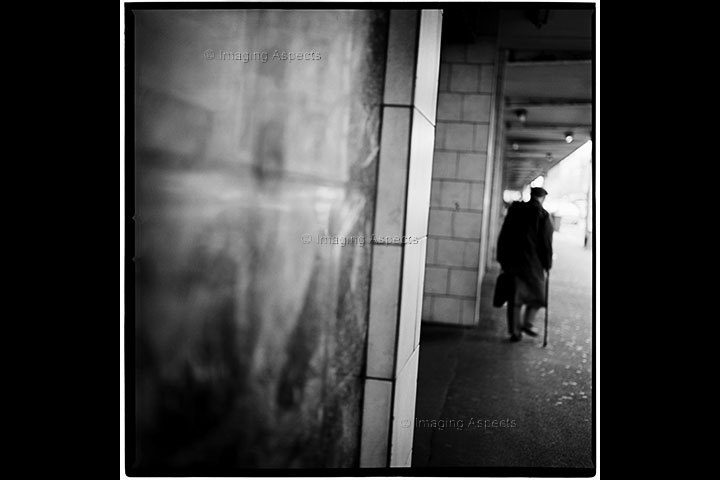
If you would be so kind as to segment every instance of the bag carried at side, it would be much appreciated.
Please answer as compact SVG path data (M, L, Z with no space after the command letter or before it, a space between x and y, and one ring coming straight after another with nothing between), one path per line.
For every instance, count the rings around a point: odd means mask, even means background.
M496 281L493 299L493 306L499 308L503 306L511 297L513 293L513 276L507 273L503 272L497 277Z

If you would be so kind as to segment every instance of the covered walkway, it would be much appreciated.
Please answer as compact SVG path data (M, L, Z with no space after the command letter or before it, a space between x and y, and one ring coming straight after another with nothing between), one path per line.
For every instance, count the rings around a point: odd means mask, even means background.
M536 320L542 335L536 339L526 336L518 343L508 342L505 308L495 309L490 305L495 275L486 275L480 325L473 329L428 325L422 327L413 455L413 466L531 467L592 468L592 444L592 252L584 248L577 232L566 228L555 234L555 264L551 273L549 345L542 349L543 309Z

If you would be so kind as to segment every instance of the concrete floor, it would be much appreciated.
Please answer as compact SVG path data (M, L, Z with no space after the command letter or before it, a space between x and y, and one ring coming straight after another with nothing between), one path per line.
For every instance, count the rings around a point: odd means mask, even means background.
M554 237L556 256L551 276L548 346L542 349L544 309L539 312L536 325L542 334L536 338L524 337L520 343L508 342L505 308L497 309L490 305L495 276L486 279L480 325L474 329L428 325L422 327L413 457L413 467L475 467L592 468L594 464L592 449L593 421L592 368L592 253L582 247L582 237L572 227L566 227Z

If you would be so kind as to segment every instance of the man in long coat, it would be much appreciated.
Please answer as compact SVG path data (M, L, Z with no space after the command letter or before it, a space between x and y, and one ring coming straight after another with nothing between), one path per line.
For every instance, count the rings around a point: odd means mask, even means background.
M548 191L537 187L531 189L531 199L527 202L514 202L509 208L498 239L497 258L501 265L503 271L511 277L512 290L509 295L507 311L508 326L512 341L521 340L523 331L531 336L537 336L537 332L532 324L539 309L547 306L545 292L546 272L552 267L552 242L553 226L549 214L542 206ZM525 305L524 318L521 318L521 309Z

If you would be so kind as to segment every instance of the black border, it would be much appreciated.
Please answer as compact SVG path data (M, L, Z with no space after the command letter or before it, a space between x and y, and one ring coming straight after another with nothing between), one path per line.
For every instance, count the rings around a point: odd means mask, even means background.
M551 478L561 477L570 478L588 478L596 475L596 468L562 468L540 467L404 467L382 468L332 468L274 469L270 468L244 469L201 469L185 468L180 471L174 471L172 469L138 468L126 471L129 477L283 477L497 477L501 478L510 477L528 477Z
M485 2L481 1L473 2L385 2L379 1L374 3L368 2L266 2L128 2L124 3L126 15L133 10L188 10L192 9L203 10L246 10L253 9L276 10L294 10L311 9L334 10L350 9L369 10L402 9L441 9L453 7L465 7L479 5L486 5L490 7L513 9L525 9L538 8L568 10L597 10L596 2L583 3L579 2L570 3L556 2Z
M125 473L129 476L139 476L133 465L136 459L135 441L136 437L135 380L135 341L136 337L135 326L135 278L136 274L134 258L135 254L135 129L135 64L134 60L135 44L135 18L131 8L125 3L125 18L125 164L125 253L124 264L125 268L124 287L124 362L125 376L124 380L125 394Z

